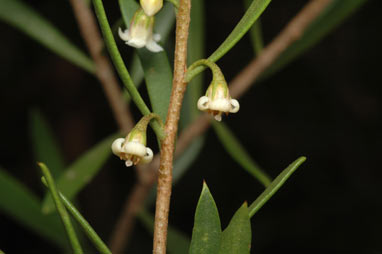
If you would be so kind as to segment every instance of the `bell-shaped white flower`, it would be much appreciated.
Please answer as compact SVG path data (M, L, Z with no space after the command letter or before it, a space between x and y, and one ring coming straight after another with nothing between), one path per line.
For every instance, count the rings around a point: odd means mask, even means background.
M224 81L218 82L214 80L213 81L208 88L205 95L201 97L198 101L197 105L199 110L206 111L213 115L217 121L221 121L222 117L221 118L222 113L228 114L231 113L235 113L239 111L240 107L239 103L236 99L232 99L229 92L227 85Z
M139 48L146 47L149 51L154 52L159 52L164 50L157 42L161 39L159 34L153 34L154 18L155 17L146 15L142 8L139 8L135 13L129 28L124 31L120 27L118 32L121 39L125 41L125 43L132 47Z
M154 16L163 6L163 0L140 0L140 4L142 8L146 14L146 15L150 16Z
M119 138L114 141L112 145L112 152L123 160L127 161L125 163L126 167L129 167L133 165L137 165L139 163L148 163L152 161L153 157L153 153L151 149L146 146L146 135L145 130L143 131L139 128L134 128L127 136L126 138Z

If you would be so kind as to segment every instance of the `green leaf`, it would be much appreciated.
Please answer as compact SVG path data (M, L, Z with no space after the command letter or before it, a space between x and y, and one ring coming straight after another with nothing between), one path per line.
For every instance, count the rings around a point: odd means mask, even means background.
M308 27L305 31L301 38L295 42L284 51L274 62L266 71L262 76L263 79L269 76L278 71L301 55L320 41L320 40L337 27L348 17L365 3L368 1L366 0L334 0L328 6Z
M60 216L61 220L63 223L65 229L72 248L74 254L82 254L83 252L75 231L71 222L69 215L66 210L65 207L61 201L58 192L56 188L56 185L50 172L46 165L42 163L38 163L39 167L40 167L43 174L44 175L41 180L48 188L53 198L57 211Z
M253 47L255 55L258 55L262 50L264 46L263 38L262 33L262 29L260 17L253 25L250 30L249 32ZM252 0L244 0L244 4L245 8L248 8L252 2Z
M65 206L68 211L70 212L74 219L78 222L89 239L101 254L111 254L111 252L95 231L91 226L85 219L81 214L69 200L60 192L58 192L58 194L62 202ZM45 181L44 184L46 183Z
M219 253L220 246L221 242L221 227L220 220L217 208L214 200L205 182L203 187L197 206L195 214L194 224L191 243L189 254L206 254Z
M156 53L151 52L146 49L138 49L137 51L144 71L145 81L153 111L161 117L162 121L165 121L171 94L172 80L172 72L166 52L163 51ZM136 9L138 8L138 4L132 0L119 0L121 11L126 27L128 27ZM163 33L167 33L166 27L172 26L174 12L171 4L166 4L161 11L162 16L157 19L155 23L159 23Z
M158 114L161 118L163 122L166 120L167 113L171 94L172 82L172 72L165 50L157 53L153 53L145 49L138 49L138 54L140 58L144 72L146 84L150 100L152 107L154 113Z
M53 177L57 178L63 171L65 167L63 157L56 140L52 130L44 117L39 110L35 109L30 111L30 134L31 138L36 161L42 161L47 164L51 166L52 170L51 171Z
M222 240L219 254L229 254L236 253L241 254L250 253L251 243L251 226L247 204L246 201L236 212L229 224L227 228L223 231L222 236Z
M253 161L248 153L245 149L240 143L234 135L224 123L219 123L213 122L213 127L219 139L222 143L224 147L234 160L240 164L243 168L255 178L266 187L271 183L271 178Z
M188 253L188 251L190 244L190 239L182 232L178 230L171 226L168 227L167 244L167 248L169 253L176 254L184 254ZM138 217L147 230L152 234L153 234L154 223L154 219L152 215L146 210L142 209L138 215Z
M7 173L4 169L0 168L0 211L13 219L17 222L31 230L46 239L62 247L66 245L65 233L59 219L56 214L52 215L43 215L41 212L40 199L31 192L16 179Z
M57 188L69 199L73 199L77 194L80 191L87 185L98 172L104 164L108 158L111 153L111 143L121 134L115 134L100 142L84 154L65 170L65 171L57 181ZM42 209L43 213L49 213L54 211L54 205L53 201L49 195L47 195L44 200Z
M208 59L213 62L215 62L223 56L240 40L256 21L264 11L272 0L253 0L249 8L230 34L226 39L219 47ZM201 66L196 68L192 71L187 73L187 80L191 80L195 76L206 68Z
M278 175L275 179L265 190L250 206L249 209L249 213L250 217L252 217L279 189L285 182L295 171L306 159L306 157L300 157L289 165L286 169L282 170L284 171Z
M46 20L39 14L29 6L22 1L16 0L2 0L0 6L0 19L23 32L55 53L67 60L91 73L95 73L95 68L94 64L90 58L74 45L56 28L48 21Z

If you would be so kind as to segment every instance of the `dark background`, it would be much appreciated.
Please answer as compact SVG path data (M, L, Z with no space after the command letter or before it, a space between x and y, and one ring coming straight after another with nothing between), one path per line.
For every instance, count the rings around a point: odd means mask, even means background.
M252 219L253 232L252 251L256 253L382 253L381 150L382 143L381 126L381 97L380 60L382 55L379 49L381 42L380 1L370 0L354 15L311 50L277 74L253 87L240 101L241 111L224 120L244 144L253 158L273 177L299 156L304 155L309 158L272 199ZM52 53L11 27L0 22L1 37L0 64L0 110L1 114L0 137L0 164L35 192L42 195L43 191L30 142L28 124L29 113L32 108L39 108L51 124L68 164L103 138L118 130L100 85L95 78ZM199 156L190 169L174 188L170 223L187 234L191 234L195 207L204 178L207 182L219 208L223 228L227 225L233 213L246 200L251 203L262 191L261 185L237 165L224 150L213 132L209 130L206 136L206 143ZM82 212L104 240L108 239L119 211L135 180L134 170L123 168L119 160L111 158L94 180L79 194ZM243 12L241 1L228 1L208 0L207 5L207 32L206 55L211 54L221 43L239 20ZM57 253L55 247L3 215L0 219L0 248L9 253ZM68 2L39 0L29 2L75 43L84 47ZM273 1L262 16L264 39L268 44L307 1ZM229 81L253 58L249 37L246 37L218 62ZM138 222L127 253L151 253L151 236ZM119 17L118 4L105 1L108 15L113 22Z

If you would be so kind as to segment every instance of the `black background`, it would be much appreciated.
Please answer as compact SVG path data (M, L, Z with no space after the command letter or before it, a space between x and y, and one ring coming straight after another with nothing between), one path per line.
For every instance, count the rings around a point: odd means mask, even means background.
M253 232L252 253L382 253L381 152L382 141L381 128L381 43L380 0L370 0L354 15L307 53L275 75L253 87L240 101L240 112L224 119L257 162L273 177L299 156L304 155L309 158L272 199L251 219ZM42 196L43 192L30 143L28 124L29 113L32 108L39 108L52 126L68 164L104 137L116 131L117 127L98 81L92 76L55 55L13 28L0 22L1 37L0 64L0 112L1 116L0 135L1 165L36 193ZM213 132L209 130L206 136L206 143L192 167L173 189L170 223L186 234L191 235L195 207L204 178L207 182L219 209L223 228L227 225L233 213L246 200L251 203L262 191L262 186L237 165L224 150ZM94 180L79 195L82 212L104 240L108 239L123 203L135 180L134 170L123 167L119 160L111 158ZM243 12L242 1L228 1L206 0L207 26L206 56L211 54L221 43L239 20ZM0 219L0 248L8 253L57 253L55 247L3 215ZM39 0L29 2L75 43L84 47L68 2ZM263 30L265 43L269 43L307 1L295 0L291 1L272 1L262 17ZM230 81L254 56L247 36L218 62ZM150 253L152 247L150 234L138 222L127 253ZM119 16L117 2L105 1L108 15L113 23ZM134 108L134 115L139 116Z

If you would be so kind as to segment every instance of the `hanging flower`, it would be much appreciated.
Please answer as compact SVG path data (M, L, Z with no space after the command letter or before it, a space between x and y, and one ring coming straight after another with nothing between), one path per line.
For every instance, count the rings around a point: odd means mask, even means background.
M228 88L226 83L211 83L206 92L205 96L202 96L198 101L197 105L199 110L206 111L214 116L217 121L221 121L222 117L221 116L223 112L227 115L230 113L234 113L238 112L240 107L239 102L235 99L231 99L229 93Z
M153 16L162 8L163 4L163 0L140 0L140 4L147 16Z
M190 72L195 68L200 65L206 65L211 69L213 76L211 83L208 88L205 95L200 98L197 103L198 110L206 111L214 116L217 121L221 121L222 117L221 116L224 112L227 116L230 113L235 113L239 111L240 107L239 103L236 99L232 99L229 93L229 90L223 74L218 66L214 63L206 59L202 59L192 64L188 70Z
M164 50L157 42L161 39L159 34L153 34L154 18L153 16L147 16L141 7L135 13L129 28L124 31L120 28L119 28L118 32L121 39L125 41L125 43L132 47L139 48L146 47L149 51L154 52L159 52Z

